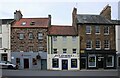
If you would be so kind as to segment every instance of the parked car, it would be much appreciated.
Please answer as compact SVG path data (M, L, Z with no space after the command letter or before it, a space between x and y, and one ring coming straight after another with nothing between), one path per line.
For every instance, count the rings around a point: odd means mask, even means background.
M0 61L0 68L5 69L16 69L16 65L8 61Z

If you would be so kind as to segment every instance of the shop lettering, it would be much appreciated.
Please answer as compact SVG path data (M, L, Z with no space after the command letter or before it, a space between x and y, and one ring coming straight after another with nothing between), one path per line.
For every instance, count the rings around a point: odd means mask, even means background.
M63 58L67 58L76 57L73 55L55 55L54 58L56 57Z

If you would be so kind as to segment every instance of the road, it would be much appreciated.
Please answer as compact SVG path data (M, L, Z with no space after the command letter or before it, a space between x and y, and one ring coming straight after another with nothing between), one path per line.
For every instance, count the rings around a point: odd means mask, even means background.
M2 71L2 75L3 77L1 78L22 78L20 77L25 78L43 78L41 77L48 78L57 78L55 77L60 78L68 77L71 78L119 78L118 75L118 71L116 70L87 70L73 71L49 71L43 70L45 71L41 70L4 70Z

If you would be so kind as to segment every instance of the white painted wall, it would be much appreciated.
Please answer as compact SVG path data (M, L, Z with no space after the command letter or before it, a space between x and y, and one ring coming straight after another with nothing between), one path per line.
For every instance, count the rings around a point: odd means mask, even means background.
M10 29L10 25L8 24L9 25L5 24L2 24L2 33L0 34L0 38L2 38L2 48L0 48L1 49L5 48L10 49L5 52L3 51L5 50L0 50L0 55L3 53L7 53L8 55L8 61L11 61L11 57L10 44L10 32L11 34ZM1 61L1 57L0 59Z

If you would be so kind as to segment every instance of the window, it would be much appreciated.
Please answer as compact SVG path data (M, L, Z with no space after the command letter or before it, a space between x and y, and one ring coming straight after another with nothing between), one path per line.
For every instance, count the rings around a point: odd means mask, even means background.
M20 40L24 39L24 35L25 34L21 33L20 32L19 37Z
M105 50L109 49L110 42L108 41L110 40L104 40L104 49L107 49Z
M91 34L91 26L86 26L86 34Z
M29 33L29 39L33 39L33 33Z
M32 60L32 63L33 65L37 65L37 61L34 57Z
M31 25L35 25L35 22L33 21L29 24Z
M22 22L22 24L20 25L25 26L26 24L26 22Z
M101 48L101 44L100 40L96 40L96 49L100 49Z
M63 49L63 53L67 53L67 49Z
M91 40L87 40L86 43L86 49L92 49L92 41Z
M104 35L109 35L109 27L108 26L104 26Z
M57 40L57 36L53 36L53 42L56 42Z
M76 42L77 39L76 36L72 36L72 41L75 42Z
M2 48L2 38L0 38L0 48Z
M91 67L96 67L96 56L90 55L89 54L88 61L88 66Z
M109 55L106 60L106 66L109 67L113 67L114 65L114 56L110 55Z
M2 26L0 26L0 33L2 33Z
M73 53L76 53L76 49L73 49Z
M29 46L29 51L33 51L33 46Z
M38 35L38 39L43 39L43 35L42 32L39 32Z
M95 32L96 34L100 34L100 26L95 26Z
M52 59L52 67L54 68L58 68L59 66L59 59Z
M39 51L43 51L44 47L43 49L42 43L41 45L40 43L38 47Z
M20 65L20 58L16 58L16 65Z
M57 54L57 49L53 49L53 53L56 54Z
M21 46L20 47L20 51L23 51L23 48L25 47Z
M63 36L63 42L66 42L67 40L67 36Z
M77 68L77 59L71 59L71 68Z

